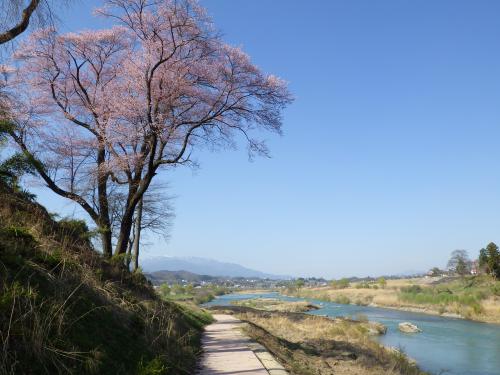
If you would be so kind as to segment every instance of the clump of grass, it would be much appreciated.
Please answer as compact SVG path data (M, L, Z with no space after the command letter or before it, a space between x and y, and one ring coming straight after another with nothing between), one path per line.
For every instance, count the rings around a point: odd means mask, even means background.
M370 284L367 282L360 282L361 283L357 283L355 286L356 289L370 289Z
M401 292L403 293L414 294L421 293L423 292L423 288L421 286L417 285L409 285L411 286L406 286L401 288Z
M349 287L350 285L350 283L348 279L346 278L342 278L344 279L335 280L331 281L330 286L334 289L344 289Z
M355 320L362 322L368 322L368 316L365 314L359 313L357 314L356 314L354 318L355 318Z
M491 286L491 293L496 296L500 296L500 283L495 283L495 284Z
M337 295L332 298L332 301L339 304L350 304L351 302L350 298L344 295Z

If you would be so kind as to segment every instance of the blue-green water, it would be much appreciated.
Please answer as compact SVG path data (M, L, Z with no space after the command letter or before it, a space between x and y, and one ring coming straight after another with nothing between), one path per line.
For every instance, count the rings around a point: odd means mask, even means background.
M310 312L310 314L333 316L350 316L354 317L358 314L363 314L370 320L382 323L388 327L387 334L378 339L383 345L401 348L411 357L415 359L423 370L436 374L471 375L500 375L500 325L475 322L458 319L454 319L381 308L351 305L344 305L310 299L306 300L321 306L321 309ZM266 294L238 294L221 296L207 305L229 305L232 301L251 298L279 298L284 300L297 301L305 299L282 296L276 293ZM409 321L420 327L424 332L416 334L405 334L398 331L398 322Z

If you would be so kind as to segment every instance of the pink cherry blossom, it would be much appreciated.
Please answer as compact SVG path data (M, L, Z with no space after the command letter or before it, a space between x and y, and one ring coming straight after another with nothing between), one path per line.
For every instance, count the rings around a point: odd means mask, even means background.
M22 149L35 155L47 168L40 173L45 182L58 193L79 202L100 227L110 227L108 192L111 184L123 184L128 191L124 218L117 239L116 252L123 253L129 236L132 216L136 205L161 167L186 163L193 149L201 145L218 146L232 145L237 134L243 135L251 153L267 154L265 143L252 135L256 129L281 133L282 109L292 101L286 83L277 77L262 73L240 49L226 44L219 38L212 23L202 8L194 0L109 0L104 7L96 10L96 14L116 20L116 25L109 29L60 34L55 29L46 29L33 33L14 55L19 68L12 90L20 104L12 110L17 127L14 138ZM109 256L110 236L103 246Z

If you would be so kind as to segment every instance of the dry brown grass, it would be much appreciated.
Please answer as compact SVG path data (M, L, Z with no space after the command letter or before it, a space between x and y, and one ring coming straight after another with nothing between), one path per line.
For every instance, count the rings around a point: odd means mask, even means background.
M368 334L370 323L366 321L362 322L340 319L332 319L299 313L289 313L262 311L241 307L230 307L228 312L236 312L238 318L250 323L246 332L262 344L278 358L292 375L311 375L315 374L330 375L336 374L381 375L414 375L423 374L405 356L398 352L387 349L372 340Z
M351 287L343 289L335 289L327 287L322 288L302 289L299 293L295 294L301 297L310 298L316 298L329 301L335 301L342 302L344 301L360 305L367 305L374 304L382 306L397 306L399 302L395 289L390 288L382 289L358 289L354 287Z
M257 299L249 299L245 300L233 301L232 304L239 306L243 306L255 308L261 310L269 311L292 312L305 312L319 308L306 301L299 301L295 302L285 301L273 298L259 298Z
M486 318L489 317L500 317L500 297L494 296L496 297L491 297L482 302L482 306L484 310L484 314ZM498 319L491 319L491 322L499 323L500 322L500 318L496 318Z
M276 335L292 342L299 343L305 340L310 339L348 340L352 342L365 342L367 340L371 341L366 334L367 329L364 325L340 319L333 320L320 318L313 316L306 316L299 320L293 321L287 315L272 315L260 316L251 312L247 312L238 315L239 318L250 321L262 327Z

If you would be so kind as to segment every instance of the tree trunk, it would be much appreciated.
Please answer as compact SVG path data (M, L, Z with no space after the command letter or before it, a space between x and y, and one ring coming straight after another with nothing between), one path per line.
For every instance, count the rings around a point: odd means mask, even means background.
M131 264L132 253L133 239L128 241L128 245L126 255L126 267L129 271L130 269L130 262Z
M138 269L139 267L139 259L140 241L140 237L142 221L143 201L142 197L138 204L136 209L136 213L134 237L133 245L134 263L134 271Z
M99 228L101 232L101 237L103 250L103 254L106 258L110 258L112 255L112 240L111 225L109 213L109 207L107 185L108 176L102 172L100 167L105 161L105 151L103 147L100 147L98 151L97 158L98 168L97 189L99 208Z
M109 228L109 225L102 227L101 225L99 229L100 231L100 236L102 244L102 249L104 257L109 258L111 258L112 254L112 237L111 232Z
M142 197L144 193L145 189L139 195L137 187L130 189L128 195L125 212L123 214L117 243L115 249L115 255L120 254L125 254L127 250L128 242L129 241L132 228L134 215L137 205L142 201ZM148 187L152 177L148 177L147 181L148 182L144 184ZM139 184L139 181L136 182Z
M135 206L130 208L130 203L124 212L120 226L120 229L117 242L114 253L115 255L124 254L126 253L131 232L133 224L133 215L135 210Z

